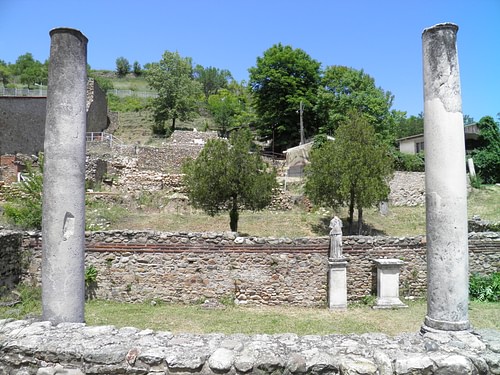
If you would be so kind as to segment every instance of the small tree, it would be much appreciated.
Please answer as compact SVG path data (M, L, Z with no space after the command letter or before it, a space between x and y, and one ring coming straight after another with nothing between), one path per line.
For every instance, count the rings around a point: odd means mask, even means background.
M187 187L190 201L194 207L201 208L208 214L213 216L223 211L229 211L231 231L237 232L238 227L239 211L243 208L254 210L260 210L264 208L271 202L273 191L277 186L275 170L269 172L259 153L252 151L252 137L249 129L241 129L232 133L229 143L221 139L214 139L207 142L197 159L186 162L183 166L184 182Z
M142 75L142 68L139 62L137 61L136 60L133 64L133 72L136 77Z
M334 141L324 142L322 146L313 149L310 158L311 163L306 169L306 178L305 191L313 203L335 208L346 204L349 209L349 233L353 232L353 223L354 209L358 209L358 224L357 233L361 234L362 229L363 209L374 205L387 197L389 192L388 180L392 173L392 160L386 146L376 138L374 129L363 115L357 112L351 112L346 120L339 127L336 132Z
M116 59L116 73L119 78L124 77L129 73L130 69L130 65L129 61L125 58L124 57L120 57Z

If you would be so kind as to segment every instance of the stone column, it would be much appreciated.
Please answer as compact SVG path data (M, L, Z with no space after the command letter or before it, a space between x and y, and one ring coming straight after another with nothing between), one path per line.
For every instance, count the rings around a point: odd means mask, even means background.
M328 301L330 310L343 310L347 309L347 279L346 274L347 260L344 258L329 258L328 289Z
M42 232L42 300L43 318L56 324L60 322L84 322L84 265L85 243L85 184L86 96L87 74L87 39L80 31L66 28L58 28L50 31L51 40L44 150L43 209Z
M468 330L470 326L468 315L468 241L464 127L462 111L458 58L456 43L457 26L450 23L444 23L425 29L422 35L423 51L424 101L424 120L426 208L427 262L427 315L424 322L423 330L453 331Z

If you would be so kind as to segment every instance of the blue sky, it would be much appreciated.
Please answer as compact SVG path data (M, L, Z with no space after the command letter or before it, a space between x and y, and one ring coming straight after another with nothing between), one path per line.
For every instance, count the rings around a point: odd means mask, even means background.
M79 29L88 37L88 62L93 69L115 69L115 59L123 55L132 63L137 60L141 65L160 60L164 51L178 51L182 57L191 57L195 63L229 70L238 81L248 80L248 68L255 66L256 58L273 45L279 43L302 49L324 66L343 65L363 70L374 78L377 85L395 94L393 109L407 111L408 115L418 115L423 109L421 33L423 29L442 22L453 22L459 26L458 45L462 90L463 112L477 120L486 115L495 117L500 110L500 0L310 0L306 1L286 0L146 0L140 1L116 0L0 0L0 59L13 63L22 53L31 52L40 62L48 58L50 45L49 30L61 26Z

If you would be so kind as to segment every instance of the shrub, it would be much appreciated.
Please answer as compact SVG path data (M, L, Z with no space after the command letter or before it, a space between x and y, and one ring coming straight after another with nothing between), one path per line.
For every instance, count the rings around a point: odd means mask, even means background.
M394 161L394 165L396 170L400 171L419 172L423 172L425 169L425 160L424 153L420 152L417 154L409 154L403 153L399 151L393 151Z
M27 173L23 181L17 183L18 191L7 195L7 202L4 206L4 214L9 222L23 229L41 229L42 223L42 200L43 178L43 155L39 154L39 168L34 168L29 162L26 166Z
M500 272L496 272L488 276L482 276L478 274L472 274L469 281L469 295L471 299L481 301L496 302L500 301Z

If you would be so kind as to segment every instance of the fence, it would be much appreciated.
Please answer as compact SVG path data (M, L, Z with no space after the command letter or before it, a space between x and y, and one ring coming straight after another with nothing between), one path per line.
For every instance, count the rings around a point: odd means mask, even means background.
M26 88L10 88L0 87L0 96L8 96L45 97L47 96L47 89L45 88L30 89ZM112 94L121 97L134 96L142 98L153 98L158 96L158 94L154 92L141 91L112 89L107 91L107 94Z
M112 94L121 97L134 96L142 98L153 98L158 96L158 94L154 92L139 91L129 90L124 90L112 89L107 91L107 94Z
M21 96L34 97L32 96L39 97L46 97L47 95L47 89L37 88L39 89L17 88L10 88L0 87L0 96Z
M124 142L119 139L111 134L103 132L87 132L86 135L86 141L89 142L102 142L108 144L111 149L114 146L123 146Z

